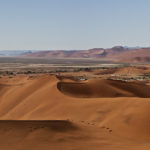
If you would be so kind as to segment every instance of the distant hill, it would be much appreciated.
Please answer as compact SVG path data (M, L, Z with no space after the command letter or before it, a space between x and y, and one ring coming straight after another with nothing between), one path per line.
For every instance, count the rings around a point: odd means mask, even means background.
M12 56L16 56L25 54L29 54L35 52L37 52L37 50L0 50L0 57L5 57Z
M54 57L59 58L106 58L108 56L115 55L123 52L124 51L129 51L129 49L127 48L123 48L125 47L117 46L119 47L114 47L110 49L96 48L91 49L87 50L60 50L46 51L42 51L30 53L27 53L20 56L27 57L40 57L49 58L53 57L54 59Z
M120 46L116 46L116 47L106 49L100 48L95 48L87 50L62 50L44 51L33 52L27 53L29 52L19 55L22 57L28 57L45 58L93 58L105 60L109 60L117 62L141 62L139 63L146 62L150 62L150 48L137 48L133 49L125 47Z

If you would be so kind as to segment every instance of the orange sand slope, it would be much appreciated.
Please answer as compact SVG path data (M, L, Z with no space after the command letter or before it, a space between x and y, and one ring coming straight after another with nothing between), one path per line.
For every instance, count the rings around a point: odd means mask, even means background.
M0 79L0 120L33 120L31 121L0 121L0 145L2 149L13 149L17 150L32 149L32 150L51 149L57 150L62 149L76 149L81 150L85 149L87 150L96 149L109 150L107 149L116 150L145 150L149 149L150 131L150 121L149 117L150 113L150 100L149 95L150 87L143 84L131 83L127 83L119 81L105 80L92 80L80 82L60 81L54 76L50 75L44 75L31 78L27 76L18 76L11 78L4 77Z

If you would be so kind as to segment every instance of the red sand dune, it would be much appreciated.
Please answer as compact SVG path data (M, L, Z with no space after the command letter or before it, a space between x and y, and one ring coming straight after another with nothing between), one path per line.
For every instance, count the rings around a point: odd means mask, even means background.
M60 82L55 76L47 75L43 75L32 79L27 76L19 76L9 79L5 77L5 81L0 78L0 87L2 91L0 94L0 120L11 120L9 121L0 121L0 141L1 149L9 150L10 148L13 150L27 150L25 149L34 150L39 150L43 149L45 150L52 149L57 150L64 149L68 150L73 149L83 150L84 149L89 150L93 149L98 150L100 149L105 150L111 149L112 150L145 150L149 149L150 131L150 121L149 117L150 113L150 109L149 86L135 83L126 83L118 81L106 80L91 80L84 82L84 84L72 82L64 82ZM60 91L56 86L61 84ZM85 94L84 99L80 97ZM87 93L83 90L90 90ZM65 94L61 92L63 88ZM3 84L7 79L7 83ZM105 97L109 94L109 98ZM71 91L71 88L76 91ZM26 120L33 120L31 121L24 121ZM147 97L149 98L142 98Z

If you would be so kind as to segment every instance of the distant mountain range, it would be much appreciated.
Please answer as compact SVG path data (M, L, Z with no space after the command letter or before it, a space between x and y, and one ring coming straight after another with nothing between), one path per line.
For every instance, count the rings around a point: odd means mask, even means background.
M150 62L150 48L142 48L138 47L132 48L119 46L115 46L117 47L114 47L106 49L101 48L97 48L86 50L69 50L71 51L63 50L45 51L41 51L30 53L28 53L20 55L22 57L28 57L45 58L92 58L104 60L108 60L116 62L142 62Z
M47 50L39 51L35 50L13 51L0 51L0 56L15 56L19 57L36 58L76 58L89 58L96 59L107 60L115 62L130 62L135 63L139 62L141 63L150 62L150 48L132 47L128 47L117 46L110 48L106 49L100 48L95 48L87 50Z
M3 55L3 57L12 56L16 56L28 53L29 54L30 53L37 52L37 50L0 50L0 54L1 58Z

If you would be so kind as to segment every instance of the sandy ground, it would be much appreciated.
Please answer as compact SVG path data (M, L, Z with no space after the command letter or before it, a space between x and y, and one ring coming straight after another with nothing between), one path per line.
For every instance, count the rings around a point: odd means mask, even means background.
M119 81L105 80L98 79L79 82L75 82L70 80L65 80L61 81L53 75L38 75L32 78L26 75L19 75L12 78L4 77L0 78L0 147L4 150L47 150L51 149L56 150L100 150L150 150L150 118L149 120L150 112L150 93L149 95L150 86L138 83L127 83Z

